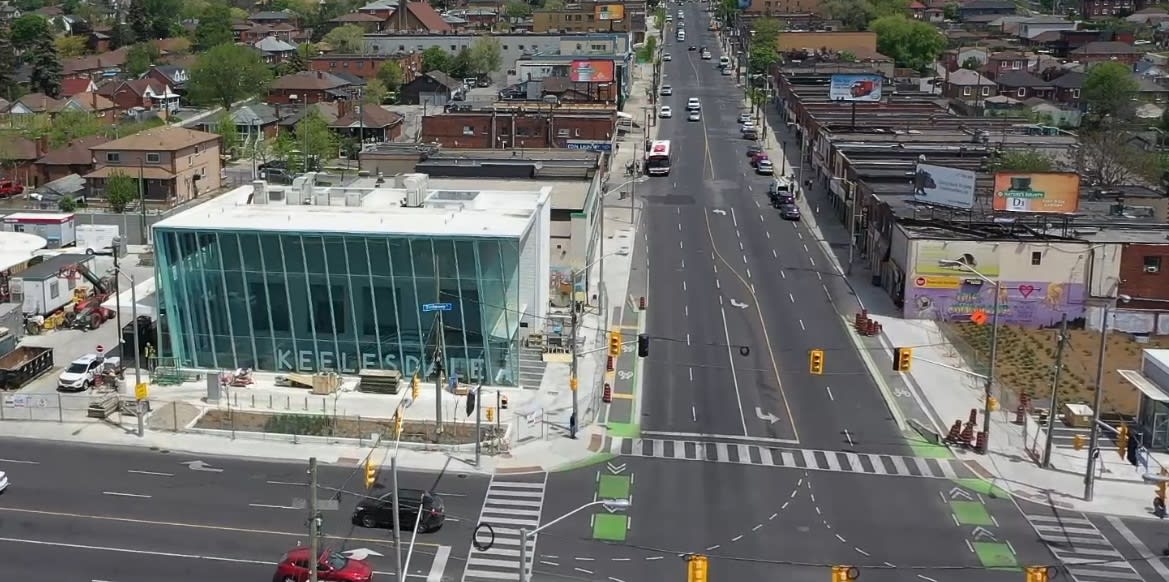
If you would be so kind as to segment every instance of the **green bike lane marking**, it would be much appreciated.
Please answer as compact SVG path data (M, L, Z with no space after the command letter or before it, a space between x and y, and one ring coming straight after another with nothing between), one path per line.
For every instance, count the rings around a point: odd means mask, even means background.
M597 473L595 499L600 500L623 499L632 501L633 474L623 475L625 468L624 464L607 463L605 469L608 474ZM594 512L591 520L592 534L594 539L606 541L621 542L626 540L630 526L630 519L626 513L611 513L607 510Z
M1018 561L1013 548L1009 543L999 541L998 524L987 507L983 495L989 496L993 499L1002 498L998 494L1002 490L987 482L980 479L959 479L952 481L957 485L943 495L950 506L955 524L966 533L968 545L984 568L1000 570L1016 571L1020 570Z
M628 401L628 419L624 422L616 421L610 416L606 423L607 434L612 437L635 438L640 437L640 424L635 421L638 417L637 405L638 385L642 371L642 359L634 352L623 352L617 363L618 375L613 384L614 404L622 400ZM622 367L619 363L627 356L631 357L633 363L631 367L632 375L627 381L619 381L619 375ZM645 312L633 308L632 312L638 321L636 328L638 334L644 332L644 322ZM627 392L618 390L618 382L627 382ZM612 405L610 405L609 415L613 413ZM631 309L628 305L625 309Z

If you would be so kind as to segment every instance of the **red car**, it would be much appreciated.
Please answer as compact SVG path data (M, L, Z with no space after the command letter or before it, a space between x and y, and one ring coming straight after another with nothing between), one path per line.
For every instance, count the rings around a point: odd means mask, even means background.
M9 180L0 180L0 199L7 198L19 195L24 192L24 187L16 182Z
M751 157L750 164L753 167L758 167L759 162L763 160L768 160L769 156L764 152L760 151L755 155Z
M326 550L320 554L318 565L318 579L324 582L371 582L374 570L366 561L350 558L338 552ZM273 578L273 582L306 582L309 578L309 565L311 558L308 547L298 547L285 554L279 563Z

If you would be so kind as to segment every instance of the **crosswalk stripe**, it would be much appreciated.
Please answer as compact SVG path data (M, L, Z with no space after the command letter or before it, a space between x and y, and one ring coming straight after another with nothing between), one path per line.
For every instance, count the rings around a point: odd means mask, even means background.
M506 507L496 508L484 508L483 514L492 514L514 516L529 516L539 522L540 509L533 509L521 508L510 506Z
M830 470L835 471L841 471L841 466L837 457L835 453L831 452L825 452L826 462Z
M906 475L910 474L909 468L907 466L904 460L900 457L890 456L890 458L894 466L897 473Z
M1121 571L1102 571L1098 569L1086 569L1078 568L1068 568L1068 572L1075 578L1079 580L1105 578L1112 579L1135 580L1144 580L1135 570Z
M1033 523L1036 522L1048 522L1056 524L1082 524L1094 527L1090 520L1079 518L1059 516L1039 515L1027 515L1027 519Z
M1082 514L1072 514L1067 516L1035 515L1026 515L1028 521L1042 542L1046 544L1054 557L1063 565L1073 582L1101 582L1127 580L1143 581L1143 577L1131 566L1108 538L1089 520Z
M1094 556L1098 558L1123 558L1123 555L1117 551L1108 543L1108 549L1099 549L1078 547L1073 550L1066 550L1062 548L1050 548L1053 553L1058 557L1062 555L1074 555L1076 554Z
M539 527L547 477L545 473L542 481L498 481L493 478L489 484L478 522L490 524L494 535L493 547L486 551L469 548L462 578L463 582L478 582L502 580L520 580L521 562L519 558L522 544L528 551L527 563L522 566L529 572L534 559L537 540L534 536L524 541L521 536L521 528L531 531ZM614 441L619 446L623 446L623 441Z
M493 499L493 505L500 506L508 506L538 508L541 506L539 500L525 499Z
M544 488L542 483L519 482L501 481L491 482L490 488L495 489L522 489L539 490L542 494Z
M497 580L519 580L518 572L514 572L510 573L504 572L487 571L475 569L468 567L464 575L464 579L487 578Z
M790 467L795 465L795 459L794 454L789 451L782 451L781 454L781 465Z

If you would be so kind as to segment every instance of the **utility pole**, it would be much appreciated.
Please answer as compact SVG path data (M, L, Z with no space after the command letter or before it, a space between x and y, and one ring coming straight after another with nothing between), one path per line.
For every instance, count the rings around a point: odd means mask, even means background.
M318 485L317 457L309 457L309 483L308 506L310 515L309 524L309 549L310 555L309 582L318 582L318 573L316 565L320 558L319 553L319 522L317 493Z
M577 344L578 324L578 307L574 296L571 306L572 307L571 320L571 338L570 342L571 356L570 387L572 394L572 416L570 420L570 438L575 439L579 420L578 411L578 392L579 382L577 374L578 372L578 348Z
M1100 339L1098 354L1092 422L1089 439L1089 453L1084 480L1085 486L1084 501L1092 501L1094 493L1095 467L1099 457L1098 442L1100 431L1100 409L1102 401L1105 367L1105 354L1107 346L1109 318L1111 314L1111 304L1106 304L1103 309L1103 316L1101 322ZM1119 295L1116 301L1120 301Z
M1059 379L1062 368L1062 360L1066 344L1069 338L1067 331L1067 317L1065 312L1061 318L1061 323L1058 338L1059 339L1052 378L1051 394L1047 419L1045 446L1041 466L1045 468L1050 468L1050 460L1053 443L1053 426L1056 416L1058 401L1058 393Z
M443 352L445 333L443 312L440 308L437 312L437 323L435 347L435 382L436 392L435 443L439 442L442 431L442 406ZM440 280L439 276L440 270L437 256L433 256L433 267L436 281ZM435 304L441 303L441 289L436 285ZM395 500L397 495L395 488Z
M482 381L475 390L475 404L476 414L475 425L476 429L475 446L475 466L479 468L481 461L481 448L482 432L481 428L482 414Z
M848 197L848 208L849 218L848 231L849 235L848 258L846 269L846 276L851 276L854 259L856 232L855 234L856 220L856 202L855 198L856 182L846 181L845 184Z
M402 567L402 561L400 548L401 538L401 528L399 510L399 496L397 462L398 445L400 442L400 433L396 438L394 454L391 457L391 485L393 489L392 505L393 537L395 556L395 572L397 582L405 582L405 573ZM404 414L404 411L400 409L398 414Z

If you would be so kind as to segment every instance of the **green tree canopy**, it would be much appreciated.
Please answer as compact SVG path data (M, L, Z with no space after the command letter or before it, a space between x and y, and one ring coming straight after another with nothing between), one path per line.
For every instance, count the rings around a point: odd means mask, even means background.
M110 174L105 181L105 198L110 207L114 212L121 213L126 211L130 204L139 198L139 189L137 180L119 171Z
M362 103L378 106L385 102L389 94L385 85L379 79L375 78L368 81L362 93Z
M191 72L189 84L192 97L198 102L214 104L230 109L233 103L261 92L265 89L271 77L271 71L263 62L258 52L251 48L233 44L221 44L199 56Z
M209 3L200 17L195 32L195 45L200 50L207 50L215 46L233 41L232 26L232 17L231 6L220 0Z
M423 51L422 56L422 73L438 70L436 71L448 72L451 66L451 59L447 52L437 46L431 46Z
M877 19L888 16L904 16L907 12L909 0L826 0L821 5L821 11L823 16L828 19L840 21L847 29L860 31L868 29L871 22Z
M475 76L486 75L500 69L502 62L502 50L499 40L490 36L478 36L469 49L470 59L469 72Z
M140 42L152 39L153 33L150 18L146 10L145 0L131 0L126 17L126 22L130 29L136 42Z
M397 91L401 85L404 79L404 72L399 62L387 60L381 66L376 73L376 77L388 91Z
M38 39L25 53L25 61L31 68L29 87L33 92L40 92L55 98L59 95L62 75L62 68L59 57L50 36L45 36Z
M54 45L59 55L63 57L74 57L84 55L88 50L86 38L81 36L61 36L54 39Z
M523 0L509 0L504 7L504 15L509 18L524 18L532 14L532 6Z
M335 133L330 130L327 122L314 107L297 124L294 132L281 134L277 139L273 149L276 158L287 162L292 173L302 172L305 156L323 161L332 159L338 154L339 141Z
M459 50L451 61L449 67L445 72L457 79L461 79L469 75L473 74L474 63L474 59L469 48L464 47Z
M932 25L902 16L884 16L871 22L869 29L877 35L877 48L879 52L893 59L898 66L919 70L923 70L936 60L946 46L945 37Z
M14 47L11 41L11 32L5 23L0 23L0 96L10 101L16 97L15 92L17 84L14 77L19 63Z
M361 26L355 25L343 25L335 28L328 32L323 38L324 42L332 46L335 52L343 54L355 54L364 52L364 30Z
M1002 152L990 165L993 171L1027 172L1049 172L1055 169L1054 161L1048 156L1034 149L1010 149Z
M1089 113L1099 119L1109 117L1119 120L1126 119L1133 114L1132 99L1139 86L1128 65L1119 62L1109 61L1092 66L1086 74L1081 91L1082 100L1088 107Z
M236 123L230 112L225 110L215 126L215 133L219 135L221 139L221 152L227 155L234 155L235 150L240 146L240 137Z
M132 77L139 77L148 70L160 58L160 51L152 42L142 42L134 45L127 51L125 69L128 74Z
M11 41L16 50L25 51L32 47L39 39L48 38L51 44L51 34L48 21L39 14L34 13L22 15L11 23Z

